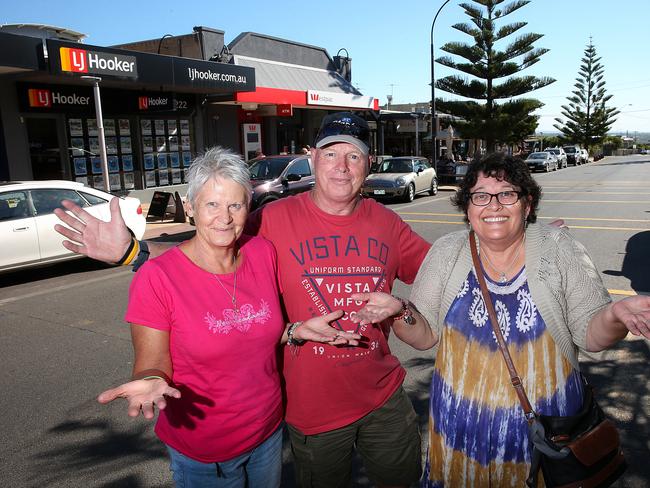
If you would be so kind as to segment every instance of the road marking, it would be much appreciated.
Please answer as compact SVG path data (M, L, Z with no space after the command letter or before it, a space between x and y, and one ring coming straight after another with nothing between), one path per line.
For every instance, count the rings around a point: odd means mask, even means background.
M404 222L415 223L431 223L444 224L461 225L465 225L464 221L453 222L455 221L430 220L410 219L404 219L403 218Z
M650 201L638 200L629 200L625 201L611 200L554 200L544 199L543 202L544 204L549 203L611 203L634 204L650 204Z
M606 191L608 192L598 191L553 191L547 191L543 190L544 195L554 194L558 194L565 195L569 193L572 194L579 194L602 195L650 195L650 192L614 192Z
M449 196L443 196L441 197L433 198L425 200L420 200L412 202L403 206L398 207L398 211L399 210L406 208L410 208L430 203L449 199Z
M650 227L646 228L622 227L591 226L569 225L570 230L578 229L587 230L598 230L621 231L649 231ZM461 225L465 225L465 221L451 221L437 220L415 219L403 219L404 222L411 223L425 223L442 224Z
M60 286L21 295L0 300L0 306L26 299L49 294L91 284L97 282L126 275L133 272L129 269L116 272L110 275L106 276L97 277Z
M598 221L627 222L650 223L650 220L646 219L629 219L607 218L598 218L576 217L568 217L538 216L539 219L552 220L562 219L563 220ZM403 212L399 211L396 213L407 215L419 215L438 216L455 217L462 218L463 216L458 213L447 213L425 212Z
M600 221L623 222L631 222L646 223L650 223L650 220L644 219L629 219L607 218L597 218L575 217L549 217L545 216L543 217L539 216L538 218L543 219L554 220L558 219L569 220L592 221Z
M645 228L623 227L616 227L594 226L586 226L572 225L568 225L568 229L576 229L599 230L606 230L629 231L649 231L650 227Z

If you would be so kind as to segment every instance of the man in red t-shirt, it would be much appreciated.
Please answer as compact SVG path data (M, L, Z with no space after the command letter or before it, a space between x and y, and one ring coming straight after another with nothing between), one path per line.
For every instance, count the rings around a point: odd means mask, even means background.
M421 459L416 414L402 387L405 371L387 346L390 329L407 344L419 333L422 323L410 325L408 303L394 322L360 327L349 319L364 304L351 299L351 294L375 291L390 292L395 278L410 284L430 246L393 212L374 201L360 198L360 190L369 168L369 134L367 122L351 113L341 112L324 117L311 154L317 183L312 191L271 203L251 215L246 233L257 233L272 242L277 252L280 289L289 320L295 322L340 309L347 313L332 325L344 331L357 330L366 338L360 347L340 347L310 343L285 346L283 373L285 377L287 398L286 413L300 487L349 487L352 455L355 447L363 460L370 479L379 486L406 486L419 479ZM115 221L121 220L118 213L103 229L111 232L113 243L101 239L100 232L83 229L77 234L59 229L67 237L84 244L83 248L70 244L70 249L104 260L116 262L127 247L114 244L131 239ZM163 251L162 246L150 245L152 256ZM66 208L77 213L73 205L66 204Z

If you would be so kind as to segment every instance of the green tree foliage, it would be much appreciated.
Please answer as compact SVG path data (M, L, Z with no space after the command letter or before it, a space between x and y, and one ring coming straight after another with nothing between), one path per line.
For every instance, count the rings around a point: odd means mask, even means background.
M539 118L531 113L544 105L539 100L527 98L515 98L553 83L554 78L529 76L513 76L534 64L549 50L532 46L543 35L530 33L519 35L501 50L497 49L498 44L527 25L527 22L516 22L498 27L497 25L503 18L528 4L530 0L515 0L504 5L504 0L472 0L472 3L460 3L471 22L455 24L453 28L471 37L474 44L455 42L446 43L441 50L458 58L443 56L436 59L437 63L459 71L472 78L452 75L437 80L436 88L469 100L436 100L437 110L462 118L465 122L454 122L465 138L485 139L488 152L493 152L497 143L513 144L518 143L534 132ZM460 57L465 61L455 61Z
M562 115L566 118L566 122L561 118L557 118L554 127L560 131L564 139L572 143L577 143L588 149L603 142L615 119L620 112L615 108L606 105L613 95L606 95L604 76L604 68L600 62L601 58L597 56L596 50L591 39L584 52L578 76L571 96L567 97L568 105L562 105Z

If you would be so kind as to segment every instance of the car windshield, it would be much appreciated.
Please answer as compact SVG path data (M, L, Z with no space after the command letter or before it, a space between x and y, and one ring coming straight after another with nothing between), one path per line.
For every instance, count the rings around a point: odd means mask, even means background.
M251 180L269 180L277 178L293 159L292 157L288 157L282 158L267 158L257 161L250 166Z
M550 152L554 154L558 154L560 153L559 149L547 149L547 152Z
M567 153L574 153L576 152L576 148L571 146L569 147L564 147L564 151Z
M383 161L377 172L380 173L410 173L413 171L412 167L411 160L407 159L400 159L394 158Z
M543 153L539 152L537 153L532 153L529 157L529 159L546 159L546 153Z

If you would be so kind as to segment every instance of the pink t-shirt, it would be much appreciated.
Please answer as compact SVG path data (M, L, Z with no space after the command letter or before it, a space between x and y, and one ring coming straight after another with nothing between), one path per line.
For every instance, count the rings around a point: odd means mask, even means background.
M198 267L177 247L162 255L145 263L135 276L131 285L126 320L131 323L168 331L174 384L182 393L182 399L169 398L167 408L160 413L155 430L162 441L191 458L203 462L223 462L255 448L275 431L282 419L283 409L277 359L279 342L284 329L284 321L278 297L276 258L273 246L263 238L242 236L240 240L242 259L237 272L236 296L239 314L233 308L231 300L214 275ZM234 274L218 275L226 289L232 294Z
M363 199L350 216L336 216L325 213L316 206L307 192L266 205L250 217L250 231L258 230L259 234L272 242L277 251L280 282L284 304L290 321L298 321L340 309L348 313L334 325L344 330L357 330L358 326L348 319L362 304L351 300L350 295L355 292L383 291L389 293L396 278L411 284L430 246L392 211L370 199ZM289 347L285 347L283 373L286 381L287 401L286 421L308 435L315 434L346 426L383 405L402 383L405 371L388 347L389 324L359 327L360 332L367 340L362 347L338 347L309 342L300 347L298 354L292 354Z

